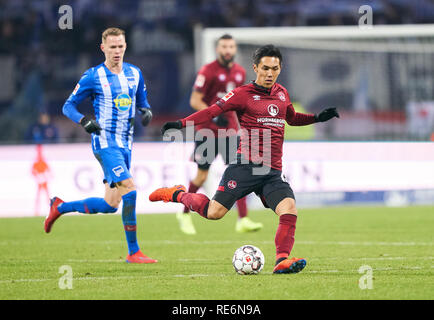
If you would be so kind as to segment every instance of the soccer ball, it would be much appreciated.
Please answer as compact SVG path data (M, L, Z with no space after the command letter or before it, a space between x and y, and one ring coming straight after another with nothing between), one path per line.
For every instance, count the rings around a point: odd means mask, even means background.
M263 254L260 249L252 245L244 245L236 250L233 256L232 264L233 264L235 270L238 274L245 275L257 274L263 269L265 262L265 258Z

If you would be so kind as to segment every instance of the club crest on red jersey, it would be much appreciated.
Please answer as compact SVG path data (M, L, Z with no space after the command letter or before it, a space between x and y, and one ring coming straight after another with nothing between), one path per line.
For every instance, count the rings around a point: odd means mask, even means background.
M279 113L279 108L274 104L270 104L268 107L268 111L270 115L274 117L275 116Z
M235 189L237 186L237 184L235 180L230 180L227 184L230 189Z

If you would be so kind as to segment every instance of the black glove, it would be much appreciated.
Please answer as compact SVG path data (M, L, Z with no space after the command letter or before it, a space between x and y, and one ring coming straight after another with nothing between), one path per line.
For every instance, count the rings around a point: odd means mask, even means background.
M339 118L340 117L338 113L336 108L328 108L315 115L315 118L316 122L324 122L329 120L335 117Z
M213 122L215 122L217 126L222 127L227 127L227 126L229 122L227 118L222 114L218 116L214 118L213 117Z
M182 122L179 120L172 122L166 122L161 129L161 132L163 136L167 130L170 129L182 129Z
M138 110L142 115L141 124L144 126L146 126L151 122L152 118L153 115L151 110L148 108L138 108Z
M97 121L86 116L84 116L80 121L80 123L86 131L86 132L90 133L94 133L98 135L100 135L101 128Z

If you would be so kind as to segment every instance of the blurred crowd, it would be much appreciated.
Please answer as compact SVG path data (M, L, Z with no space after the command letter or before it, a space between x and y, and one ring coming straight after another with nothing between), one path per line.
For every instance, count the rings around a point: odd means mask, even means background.
M100 37L100 31L109 25L118 25L130 32L135 32L139 28L141 32L153 34L157 32L170 34L173 39L178 39L180 49L192 49L192 30L194 25L199 24L208 27L246 27L281 26L356 25L359 18L358 9L361 5L369 5L373 8L375 24L427 23L434 21L434 2L429 0L417 0L413 1L399 0L267 0L151 0L73 0L69 1L59 0L0 0L0 31L1 35L0 52L7 53L23 50L43 49L52 52L68 50L78 52L92 52ZM72 38L58 32L59 7L67 3L73 8L74 24L74 32Z
M126 30L128 46L127 56L130 62L141 65L150 84L150 101L157 119L166 117L170 114L185 114L191 112L187 101L195 71L191 66L186 74L185 62L193 64L193 27L199 25L206 27L314 26L339 25L356 25L359 18L358 8L362 5L369 5L373 8L375 24L432 23L434 19L434 2L429 0L372 0L368 1L352 0L140 0L12 0L0 0L0 65L10 74L7 80L0 80L0 125L11 127L11 136L1 135L0 142L24 140L31 124L39 113L46 113L56 120L61 118L61 106L73 88L81 73L90 66L101 63L103 58L99 48L101 32L108 26L117 26ZM58 24L60 15L59 7L66 4L73 8L73 30L60 30ZM21 121L27 125L10 123L18 116L26 115ZM92 110L88 103L84 110ZM152 136L152 128L151 132L140 132ZM68 138L77 137L76 132ZM59 132L60 138L65 135Z

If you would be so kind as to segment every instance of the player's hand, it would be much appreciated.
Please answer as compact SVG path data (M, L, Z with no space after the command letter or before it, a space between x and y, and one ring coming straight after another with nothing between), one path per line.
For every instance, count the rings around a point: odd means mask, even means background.
M138 110L142 115L141 124L144 126L146 126L151 122L152 118L153 115L151 110L148 108L138 108Z
M80 121L80 123L86 131L86 132L90 133L94 133L98 135L100 135L100 132L102 129L96 120L90 118L86 116L84 116Z
M316 122L324 122L329 120L335 117L339 118L340 117L338 113L336 108L328 108L315 115L315 118Z
M214 118L213 117L213 122L215 122L217 126L222 127L227 127L229 122L227 118L222 114L218 116Z
M167 130L172 129L182 129L182 122L179 120L172 122L166 122L161 129L161 132L163 136Z

